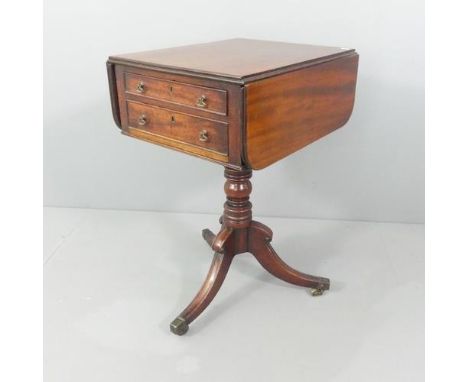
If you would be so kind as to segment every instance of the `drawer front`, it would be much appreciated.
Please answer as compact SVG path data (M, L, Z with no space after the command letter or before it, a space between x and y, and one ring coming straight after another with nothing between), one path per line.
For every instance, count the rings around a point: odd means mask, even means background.
M169 102L222 115L227 115L227 91L216 89L186 84L178 82L159 79L155 77L150 77L132 73L125 73L125 91L130 94Z
M149 133L213 151L223 154L228 154L228 140L227 123L215 121L172 111L168 109L127 101L128 119L128 123L129 127L139 129Z

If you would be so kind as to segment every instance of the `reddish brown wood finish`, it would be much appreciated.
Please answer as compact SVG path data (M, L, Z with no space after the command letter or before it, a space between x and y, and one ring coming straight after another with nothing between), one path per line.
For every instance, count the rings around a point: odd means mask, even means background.
M219 253L215 252L212 263L205 280L197 294L190 304L182 311L178 317L179 321L184 323L182 327L175 327L171 324L172 331L179 335L184 334L188 329L188 325L203 312L213 299L219 290L226 276L233 257L232 253Z
M203 312L212 300L220 288L234 256L246 252L250 252L266 270L274 276L292 284L313 288L321 292L329 289L330 281L326 278L313 276L297 271L285 263L276 253L270 243L272 239L272 232L267 226L252 220L251 205L249 198L252 188L250 180L252 172L250 169L236 170L225 168L225 174L226 180L225 185L226 201L223 215L220 219L222 226L217 236L208 229L202 231L203 237L215 252L213 262L206 278L200 290L192 301L178 316L171 324L171 331L179 335L185 334L189 328L189 324Z
M207 150L212 150L227 155L228 151L228 127L227 123L198 117L183 113L176 112L163 108L138 103L131 101L127 102L128 120L128 127L142 130L151 134L164 137L188 144L201 147ZM206 139L200 140L202 134Z
M345 124L350 116L353 106L357 72L358 56L353 49L349 49L242 39L235 39L218 42L110 57L108 63L109 82L114 118L124 134L216 162L234 169L248 168L261 169L293 153ZM139 129L134 123L128 109L129 101L134 101L150 106L157 106L171 111L225 123L221 125L207 121L213 128L207 131L212 137L211 142L198 140L202 121L192 118L179 133L167 127L162 130L159 122L157 128ZM156 131L165 131L159 135Z
M292 268L283 261L277 254L270 243L272 239L272 231L266 226L261 223L253 221L250 226L249 233L249 250L266 270L274 276L286 282L300 286L320 289L321 290L329 290L329 279L321 277L313 276L300 272Z
M358 55L351 49L239 39L212 43L109 57L107 65L113 117L123 134L176 150L221 164L225 167L225 186L226 200L220 230L216 235L208 229L202 230L203 237L215 252L211 267L201 289L192 301L171 324L171 331L180 335L187 331L190 323L209 305L221 286L234 256L249 251L269 273L289 283L314 289L317 296L329 288L329 280L299 272L283 262L271 246L272 232L268 227L252 220L252 206L250 201L252 169L261 169L293 153L345 124L353 109L358 63Z
M108 80L110 95L111 102L113 117L114 121L119 128L121 128L121 121L120 110L118 100L118 94L116 78L115 69L115 65L109 61L106 63L107 69Z
M353 109L356 81L358 57L354 54L338 59L278 76L246 84L245 116L246 120L245 132L245 158L248 165L254 169L262 169L304 147L344 125L349 118Z
M133 65L179 73L188 73L206 77L217 78L239 83L246 83L252 79L256 79L266 76L276 75L288 71L295 70L304 64L308 65L339 57L355 50L354 49L335 47L317 46L305 44L299 44L239 38L200 44L119 55L110 57L111 61L118 63L129 63Z
M108 66L109 80L114 117L123 134L219 163L232 168L238 169L242 168L242 150L243 88L229 83L221 83L208 79L201 79L149 70L123 65L116 65L110 61ZM161 96L160 98L146 97L141 94L126 91L126 73L148 77L153 77L168 83L177 83L183 86L188 83L199 89L216 89L227 96L227 115L218 114L204 108L200 108L173 102ZM139 128L131 118L129 107L129 102L142 104L146 107L155 106L170 112L188 116L180 120L185 120L183 132L172 129L172 134L167 134L171 129L165 128L165 134L156 134L150 130ZM203 125L208 125L208 141L200 141L199 135ZM210 103L210 98L207 99L207 107Z
M125 76L125 92L140 97L143 103L146 98L151 98L202 110L223 115L227 115L227 91L221 90L171 81L163 80L156 77L144 76L128 72ZM204 103L198 104L203 97Z

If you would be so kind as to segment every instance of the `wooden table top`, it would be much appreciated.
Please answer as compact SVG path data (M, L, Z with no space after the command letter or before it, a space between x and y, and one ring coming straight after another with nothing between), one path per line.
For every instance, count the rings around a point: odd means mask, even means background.
M112 56L108 59L108 69L114 118L124 134L219 163L234 169L248 168L259 170L280 160L344 125L350 116L353 109L359 56L353 49L242 39L234 39L195 45Z
M294 69L299 66L317 61L324 61L354 52L354 49L277 42L237 38L233 39L201 44L112 56L109 61L116 62L129 62L156 68L176 69L219 77L241 80L264 74L275 74L279 72Z

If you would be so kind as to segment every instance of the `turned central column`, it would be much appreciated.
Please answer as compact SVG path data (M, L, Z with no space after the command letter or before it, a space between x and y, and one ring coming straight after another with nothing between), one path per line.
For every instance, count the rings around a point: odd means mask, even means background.
M227 200L224 204L223 225L228 228L236 229L247 228L252 220L252 205L249 200L249 196L252 190L252 185L250 181L252 174L252 169L235 170L226 168L224 173L226 179L224 187Z

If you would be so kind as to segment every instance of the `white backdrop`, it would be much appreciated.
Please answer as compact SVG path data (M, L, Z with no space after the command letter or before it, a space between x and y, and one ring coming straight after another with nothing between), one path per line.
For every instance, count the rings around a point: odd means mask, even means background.
M353 115L345 127L278 163L254 174L254 214L261 215L385 221L418 222L424 221L424 4L422 0L332 0L319 2L307 0L269 1L219 0L213 1L97 0L46 0L45 5L44 104L44 204L50 206L84 207L221 213L223 200L223 167L120 135L112 120L105 65L107 55L240 37L356 48L360 56L356 102Z

